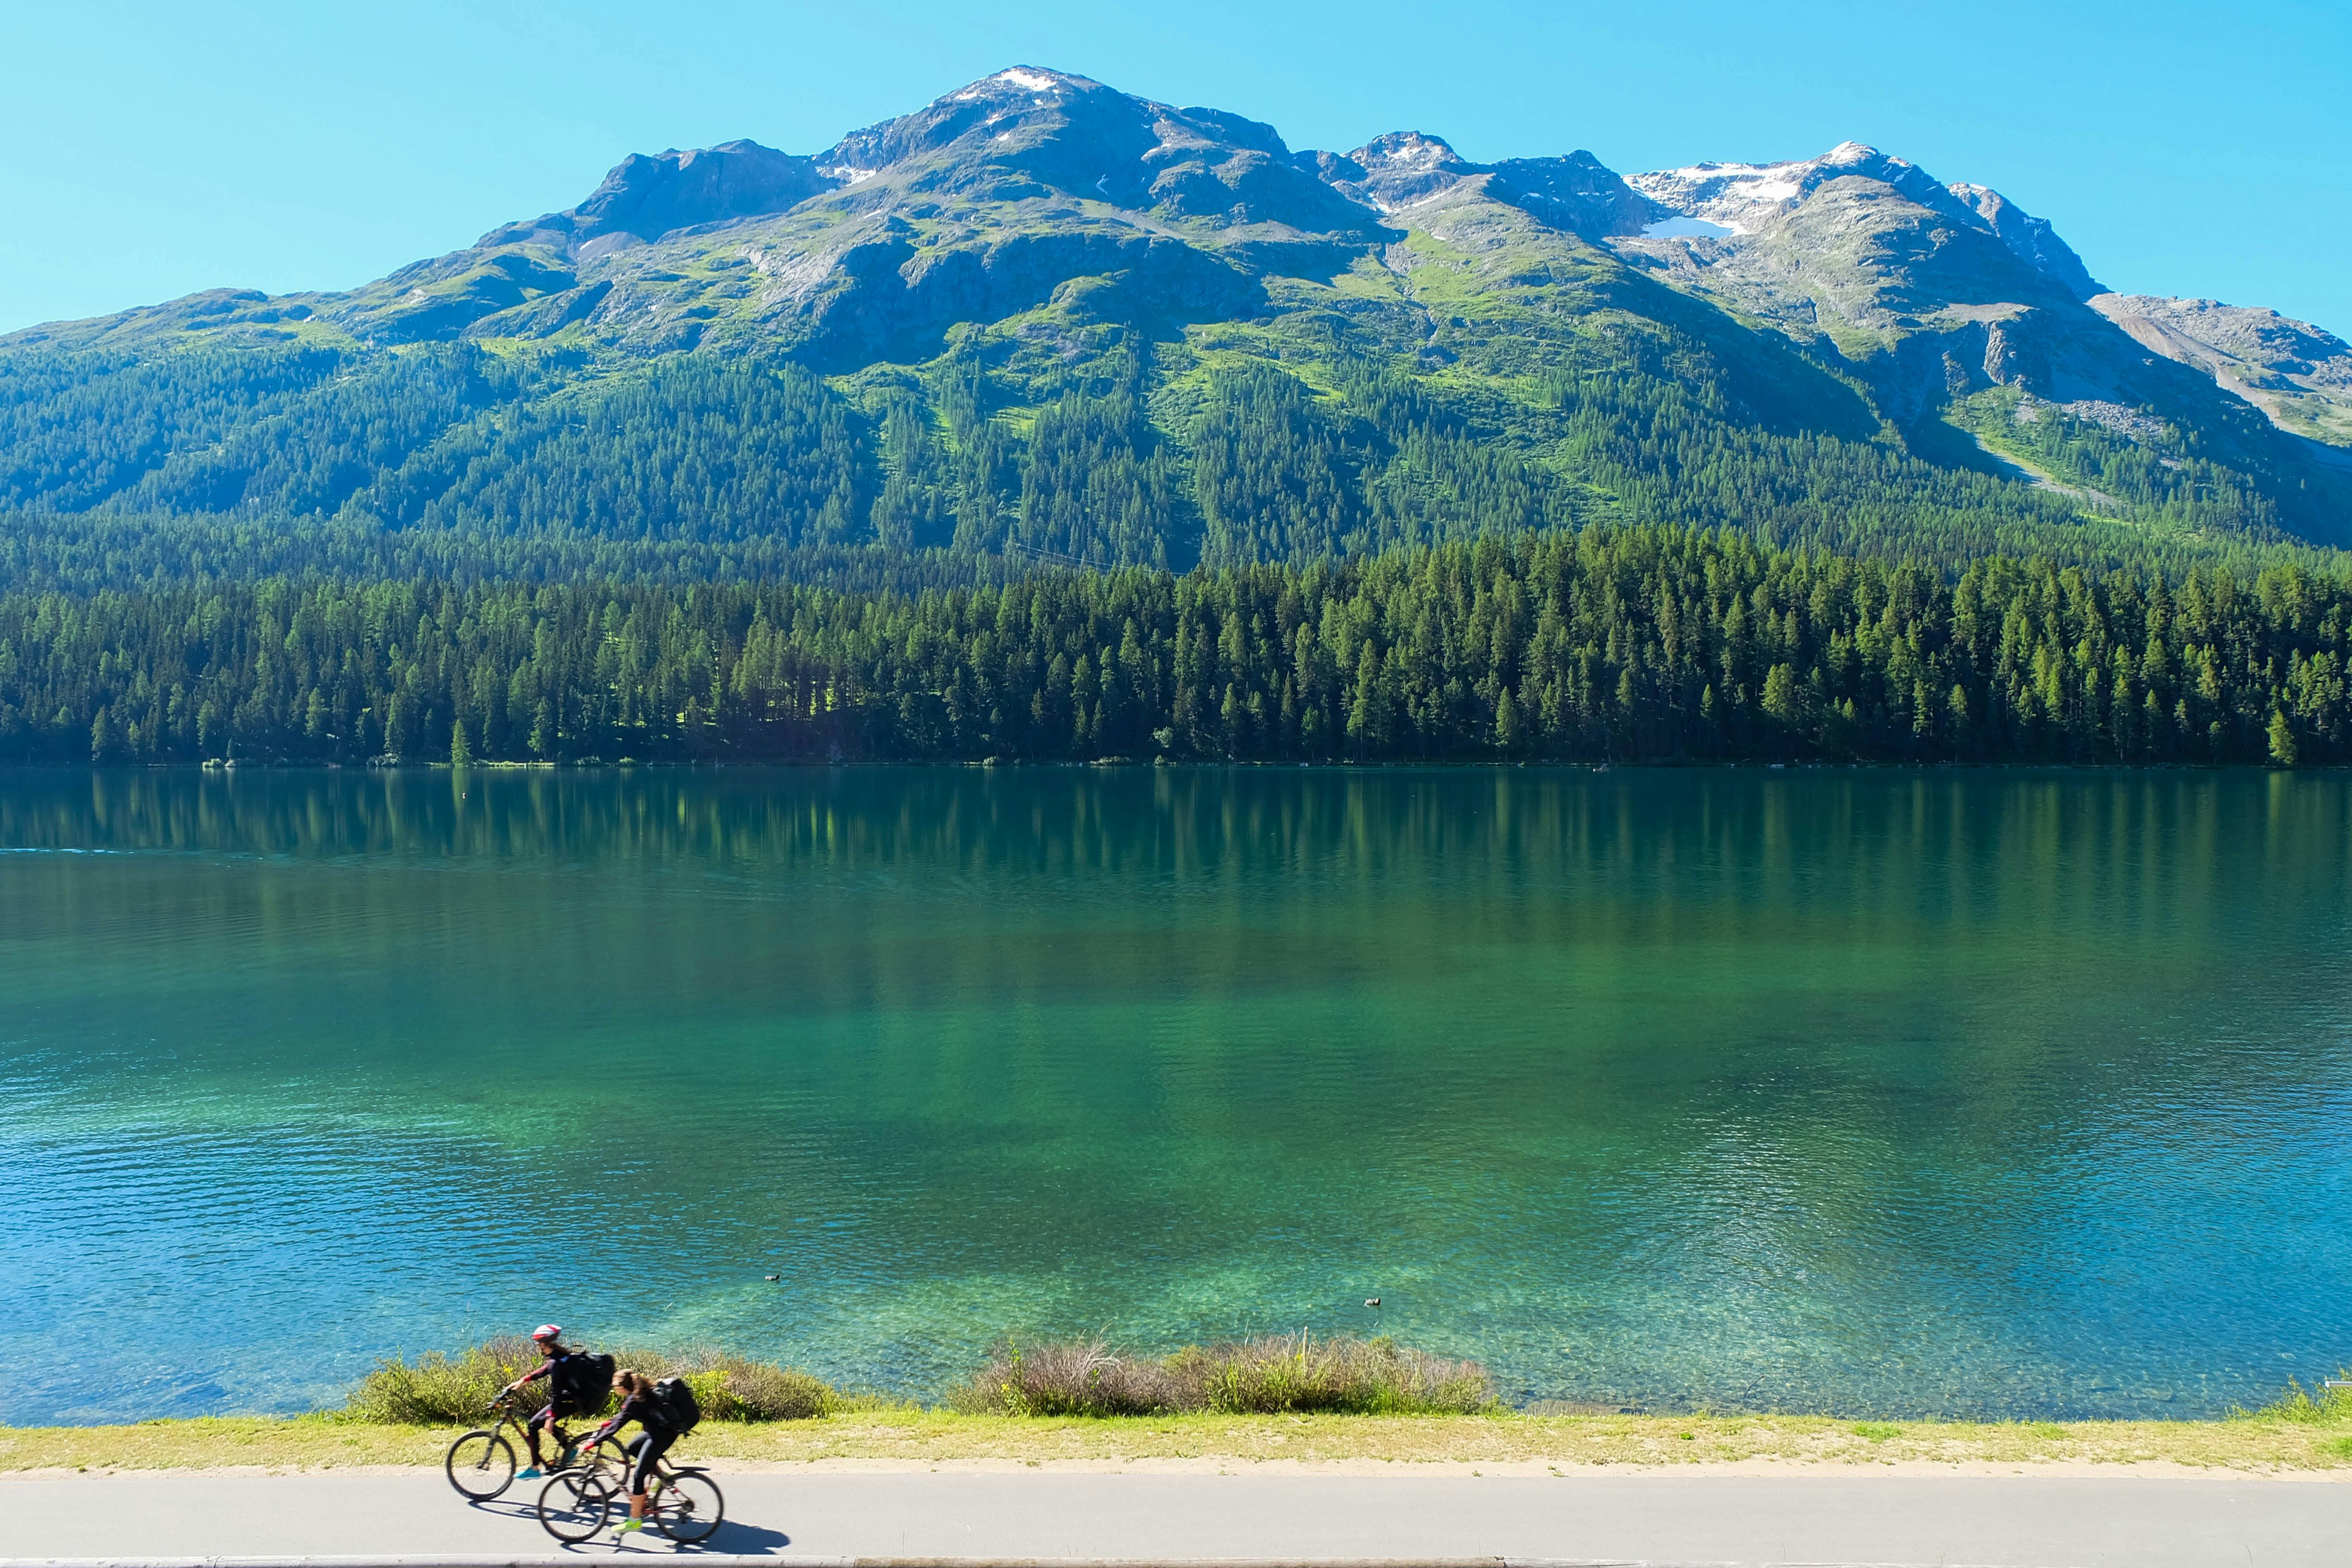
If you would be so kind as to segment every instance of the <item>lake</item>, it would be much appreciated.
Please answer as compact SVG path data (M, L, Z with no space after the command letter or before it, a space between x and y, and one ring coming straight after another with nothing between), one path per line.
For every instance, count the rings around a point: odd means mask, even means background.
M1378 1333L1485 1360L1512 1401L1952 1416L2210 1415L2352 1362L2352 777L2249 772L1203 770L1161 768L0 773L0 1419L14 1423L312 1408L373 1362L558 1320L594 1342L726 1344L856 1385L935 1395L1001 1337L1098 1331L1141 1350L1255 1331Z

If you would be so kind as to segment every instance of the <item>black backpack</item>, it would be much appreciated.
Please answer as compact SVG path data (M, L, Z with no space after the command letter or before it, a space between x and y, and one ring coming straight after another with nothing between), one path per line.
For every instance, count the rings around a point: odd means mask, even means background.
M698 1424L701 1413L691 1386L684 1377L673 1375L662 1378L653 1384L651 1394L656 1409L662 1414L674 1435L682 1436L689 1432Z
M575 1352L558 1359L551 1375L555 1403L560 1415L593 1414L601 1411L610 1395L615 1373L615 1360L609 1354Z

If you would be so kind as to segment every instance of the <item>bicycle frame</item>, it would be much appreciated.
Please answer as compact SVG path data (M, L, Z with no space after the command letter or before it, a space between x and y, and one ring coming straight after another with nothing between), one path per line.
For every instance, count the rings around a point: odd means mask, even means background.
M617 1436L608 1436L583 1446L573 1462L581 1468L596 1469L604 1473L615 1496L628 1497L625 1482L634 1462L622 1440ZM656 1461L655 1473L656 1478L666 1477L668 1469L666 1457Z
M634 1462L618 1436L606 1436L583 1450L575 1461L582 1468L593 1468L604 1472L615 1497L625 1500L632 1495L625 1485ZM647 1491L649 1501L658 1497L677 1477L679 1468L671 1465L667 1454L656 1459Z
M518 1413L528 1401L512 1394L501 1394L492 1403L496 1416L489 1429L502 1434L509 1427L513 1428L514 1439L526 1453L529 1447L529 1423ZM551 1468L562 1468L573 1458L576 1442L564 1429L560 1418L551 1421L546 1430L558 1446L558 1456Z

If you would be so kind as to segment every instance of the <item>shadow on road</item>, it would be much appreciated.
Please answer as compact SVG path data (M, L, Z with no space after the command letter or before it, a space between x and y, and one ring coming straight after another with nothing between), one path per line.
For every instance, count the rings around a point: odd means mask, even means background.
M624 1554L691 1557L699 1554L756 1555L778 1552L791 1544L791 1538L783 1532L764 1527L730 1521L724 1522L708 1540L688 1546L672 1543L651 1530L618 1539L605 1535L565 1548L566 1551L602 1557Z
M752 1555L778 1552L791 1544L791 1537L782 1531L725 1520L708 1540L689 1546L672 1543L651 1528L631 1536L615 1538L610 1531L563 1550L604 1555L615 1552L639 1552L650 1555L689 1555L699 1552ZM503 1498L469 1501L469 1508L480 1514L536 1522L536 1509L533 1503Z
M483 1500L469 1500L468 1507L475 1512L499 1517L521 1520L536 1520L535 1508L530 1502L519 1502L502 1499Z
M765 1527L727 1521L701 1545L700 1550L730 1553L745 1554L779 1551L791 1544L791 1538L784 1532Z

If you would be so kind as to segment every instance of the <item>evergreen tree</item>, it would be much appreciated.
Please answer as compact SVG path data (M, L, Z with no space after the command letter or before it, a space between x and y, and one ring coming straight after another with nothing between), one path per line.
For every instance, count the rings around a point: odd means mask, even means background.
M1647 526L1481 539L1325 564L1032 572L996 582L851 589L782 584L283 579L74 595L51 589L0 591L0 761L361 761L379 752L484 760L1192 757L1254 760L1709 759L2338 763L2351 759L2352 577L2276 564L2251 576L2199 567L2182 577L1994 556L1950 580L1915 565L1764 546L1741 534Z

